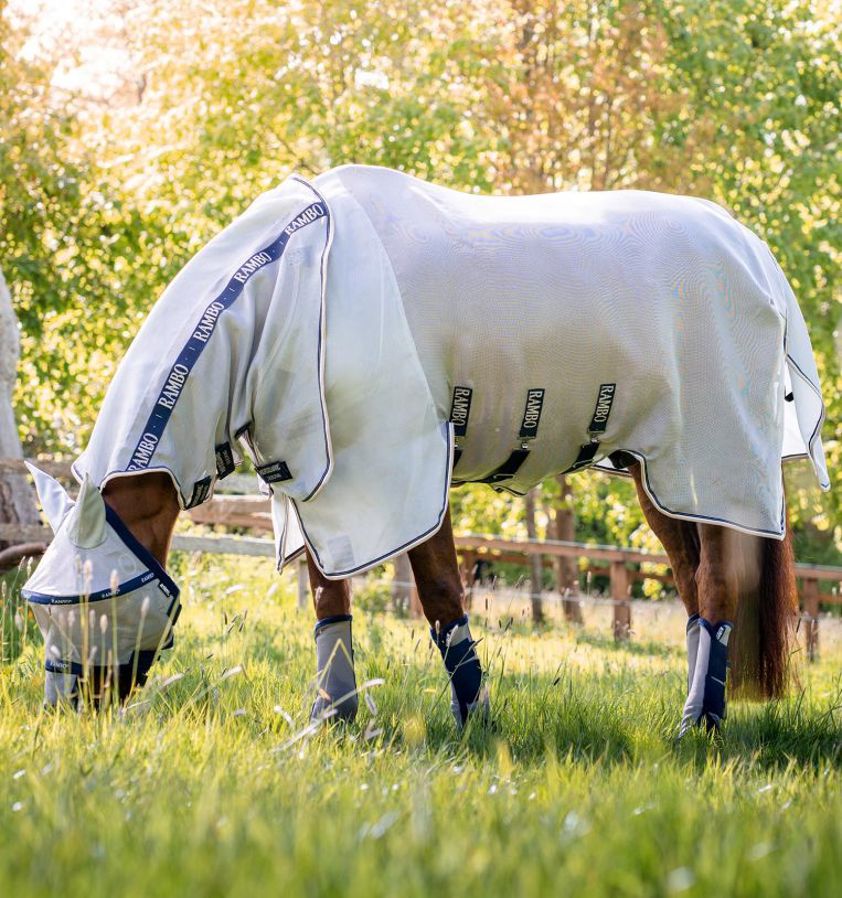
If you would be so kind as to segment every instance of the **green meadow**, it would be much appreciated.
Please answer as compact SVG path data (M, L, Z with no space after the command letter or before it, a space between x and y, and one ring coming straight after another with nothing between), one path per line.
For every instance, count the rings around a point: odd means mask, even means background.
M246 560L209 561L180 556L174 565L185 591L177 645L125 711L44 713L39 706L42 681L39 638L31 636L0 669L0 895L104 898L290 895L405 896L615 896L706 895L821 896L838 894L842 865L842 763L840 647L827 623L821 662L800 668L800 684L788 701L766 705L733 703L722 739L695 734L676 745L674 735L684 694L684 659L680 614L666 610L647 620L628 647L614 647L607 627L590 623L580 632L557 623L537 634L481 598L473 617L494 700L494 725L457 735L450 716L444 672L421 623L358 610L355 621L357 675L365 696L355 725L308 728L307 706L313 671L312 614L295 609L293 580L273 577L269 563Z

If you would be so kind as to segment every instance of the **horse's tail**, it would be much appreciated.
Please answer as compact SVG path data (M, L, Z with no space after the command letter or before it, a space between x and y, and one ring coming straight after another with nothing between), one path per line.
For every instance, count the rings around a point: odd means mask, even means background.
M785 540L760 539L760 574L756 594L740 596L733 635L731 688L742 698L778 698L785 694L791 674L791 645L793 641L798 608L792 535L787 515Z

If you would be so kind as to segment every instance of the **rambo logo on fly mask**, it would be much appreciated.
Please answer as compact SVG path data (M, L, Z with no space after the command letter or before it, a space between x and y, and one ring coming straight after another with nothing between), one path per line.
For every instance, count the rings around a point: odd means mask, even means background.
M75 503L55 479L29 464L45 514L55 535L38 566L21 591L33 611L45 641L46 701L51 705L63 698L74 701L78 698L80 682L98 683L97 694L110 677L123 698L134 682L142 685L158 652L173 646L173 628L180 614L179 589L148 550L135 539L88 478L84 480Z

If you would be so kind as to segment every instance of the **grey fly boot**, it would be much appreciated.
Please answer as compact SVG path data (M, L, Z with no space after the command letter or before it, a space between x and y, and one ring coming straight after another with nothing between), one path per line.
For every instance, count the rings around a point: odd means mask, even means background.
M691 681L679 732L679 738L691 727L703 724L707 730L717 729L726 715L726 682L728 662L728 642L733 625L725 620L713 625L700 616L698 630L698 642L695 664L691 661Z
M686 629L686 641L688 660L688 678L687 685L688 693L692 688L698 651L699 639L699 633L701 628L700 615L696 613L688 618Z
M311 720L317 720L327 712L335 710L335 717L350 722L356 717L358 705L353 659L351 615L338 615L318 622L315 628L315 635L317 655L317 695L310 714Z

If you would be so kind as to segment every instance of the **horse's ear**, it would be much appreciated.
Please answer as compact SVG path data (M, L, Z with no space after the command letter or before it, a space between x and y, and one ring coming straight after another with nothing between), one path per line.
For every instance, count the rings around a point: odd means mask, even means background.
M68 520L68 537L77 547L90 549L99 545L105 537L106 518L104 501L99 490L86 474L76 502Z
M28 462L24 462L34 480L37 493L45 515L52 529L56 533L69 509L73 507L73 501L61 484L53 477Z

